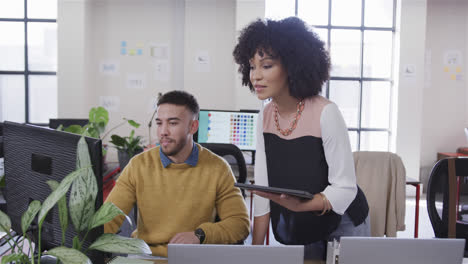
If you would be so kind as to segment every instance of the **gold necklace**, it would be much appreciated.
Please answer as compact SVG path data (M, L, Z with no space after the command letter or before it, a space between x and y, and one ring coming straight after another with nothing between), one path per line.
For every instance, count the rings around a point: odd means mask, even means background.
M295 116L295 117L291 123L291 126L288 128L284 130L280 128L278 117L279 115L278 107L276 103L275 104L275 116L274 116L276 128L278 132L280 132L283 136L287 136L291 134L293 132L297 125L297 123L301 116L302 112L304 108L304 104L303 100L302 100L298 102L297 106L297 110Z

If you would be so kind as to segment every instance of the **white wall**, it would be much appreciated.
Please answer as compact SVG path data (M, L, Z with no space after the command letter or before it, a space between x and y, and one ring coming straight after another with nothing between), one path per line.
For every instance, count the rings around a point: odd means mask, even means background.
M197 97L201 108L216 109L236 109L236 105L234 83L234 77L232 70L234 63L232 56L232 50L235 44L235 0L186 0L185 39L184 89ZM197 67L196 58L200 54L207 55L209 60L209 69L201 69Z
M401 0L401 11L399 23L397 26L397 32L400 42L396 44L398 52L396 56L397 68L399 71L395 72L396 82L394 88L398 92L395 97L397 105L397 123L394 131L396 139L396 153L401 157L406 168L407 176L414 178L419 178L421 131L422 101L422 88L424 84L424 58L425 36L426 14L426 0ZM406 65L414 65L416 69L416 74L411 77L404 76L404 69Z
M425 47L428 55L427 63L427 71L429 75L422 93L423 105L421 149L421 167L429 168L435 163L437 152L454 152L458 147L467 145L463 130L468 125L467 118L468 118L466 77L468 72L465 66L467 47L468 25L467 27L468 5L467 1L455 0L446 1L440 0L428 0L427 11L426 43ZM462 61L460 65L446 65L444 58L449 51L459 51ZM452 80L451 75L461 75L461 80ZM458 66L461 71L457 73ZM429 172L426 168L425 173Z

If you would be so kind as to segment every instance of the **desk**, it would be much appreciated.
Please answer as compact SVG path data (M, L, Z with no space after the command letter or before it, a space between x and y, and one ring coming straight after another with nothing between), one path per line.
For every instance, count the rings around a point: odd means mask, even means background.
M168 260L166 259L162 260L158 259L153 260L145 259L141 261L141 263L138 260L140 259L132 258L119 257L119 261L115 262L116 263L118 264L121 263L127 263L144 264L152 264L150 263L157 264L168 264ZM304 264L323 264L327 263L325 261L313 260L304 260ZM106 262L110 264L113 263L115 263L113 262ZM125 260L130 260L127 262L125 262Z
M437 155L437 161L438 161L445 158L454 157L468 157L468 155L467 153L463 153L455 152L457 153L447 152L438 152Z

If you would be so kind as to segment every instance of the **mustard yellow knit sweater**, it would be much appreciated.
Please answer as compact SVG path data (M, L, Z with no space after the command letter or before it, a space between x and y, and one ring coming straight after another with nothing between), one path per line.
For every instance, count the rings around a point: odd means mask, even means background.
M106 201L113 203L128 214L136 202L138 206L138 218L137 229L132 236L142 239L150 245L153 255L167 256L167 244L174 235L180 232L193 231L197 228L202 228L206 235L204 243L211 244L221 244L234 243L246 238L249 233L249 219L243 198L238 188L234 187L235 179L227 162L196 143L199 150L198 164L194 167L187 164L171 164L164 168L160 158L159 147L147 151L133 158L125 168ZM105 225L105 233L115 233L122 223L124 218L120 215ZM214 218L217 213L221 221L214 223Z

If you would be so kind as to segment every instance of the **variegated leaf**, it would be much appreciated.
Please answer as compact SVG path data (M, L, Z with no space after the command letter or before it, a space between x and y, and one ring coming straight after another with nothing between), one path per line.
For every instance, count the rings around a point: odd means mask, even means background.
M150 254L152 253L149 247L143 240L134 238L123 237L118 235L112 234L103 234L88 248L101 251L113 253L134 254Z
M25 254L21 253L15 253L11 254L4 256L1 257L1 264L12 263L23 263L23 260L27 260L27 256Z
M11 221L10 219L4 212L0 211L0 231L3 232L10 232L11 226Z
M125 215L125 213L119 208L112 203L108 202L103 204L100 208L94 215L92 219L89 224L89 228L88 229L90 230L96 227L104 224L110 221L119 215L123 215L126 216L131 225L132 223L129 217Z
M45 253L47 255L51 255L56 257L63 263L85 264L92 264L91 260L84 254L79 251L75 249L63 247L57 247L50 250Z
M57 189L50 194L43 203L42 207L39 213L39 226L42 226L42 224L44 220L46 215L49 211L66 193L70 187L70 186L75 179L81 175L81 173L87 168L82 168L84 169L78 169L74 171L68 175L62 180Z
M21 226L23 234L25 234L30 225L41 208L41 204L40 201L35 200L30 203L28 208L26 212L22 215L21 222Z
M65 233L68 226L68 210L66 200L66 196L64 195L58 202L59 213L59 217L62 233L63 234ZM50 180L46 182L52 190L53 191L54 191L58 188L59 184L58 182L53 180Z
M87 145L84 136L79 141L77 149L77 168L87 168L75 181L72 186L69 203L70 216L75 229L79 231L87 230L88 224L95 212L95 201L98 190L96 179L91 166L92 166Z

